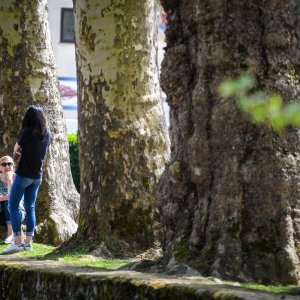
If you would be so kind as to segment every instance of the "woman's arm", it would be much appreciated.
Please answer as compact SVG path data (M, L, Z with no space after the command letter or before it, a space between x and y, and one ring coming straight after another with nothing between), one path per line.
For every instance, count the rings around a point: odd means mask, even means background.
M14 147L14 153L18 153L21 154L21 146L16 142L15 146Z
M0 194L0 202L5 201L7 201L9 198L9 194L3 195Z
M14 172L10 171L6 173L7 187L7 193L10 194L10 192L12 184L14 177Z
M20 145L17 143L16 143L14 147L13 158L15 161L19 161L20 158L22 153L22 149Z

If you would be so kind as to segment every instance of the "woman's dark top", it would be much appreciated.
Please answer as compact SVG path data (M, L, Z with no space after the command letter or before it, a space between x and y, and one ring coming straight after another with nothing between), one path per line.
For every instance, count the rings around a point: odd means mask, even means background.
M45 159L46 152L51 140L51 134L49 130L44 134L43 138L34 134L33 134L32 130L25 129L20 132L18 143L22 149L22 154L17 168L16 173L22 176L33 179L38 179L42 177L42 168L44 157Z

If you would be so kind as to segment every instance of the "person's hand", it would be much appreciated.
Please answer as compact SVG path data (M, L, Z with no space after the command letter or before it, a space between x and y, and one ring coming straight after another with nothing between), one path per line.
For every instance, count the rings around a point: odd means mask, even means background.
M1 195L0 198L1 196L0 201L5 201L9 200L9 194L5 194L7 195Z
M20 160L22 153L21 149L22 151L21 147L20 150L16 151L13 152L13 160L18 162Z
M13 158L13 160L18 162L20 160L22 153L22 149L18 143L16 143L14 147Z
M6 173L6 176L7 182L12 183L14 174L14 172L10 171Z

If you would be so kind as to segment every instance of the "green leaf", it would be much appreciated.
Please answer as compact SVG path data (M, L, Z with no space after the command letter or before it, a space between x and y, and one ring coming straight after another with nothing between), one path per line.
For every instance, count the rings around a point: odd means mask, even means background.
M266 106L268 113L268 115L272 116L277 116L280 112L282 105L282 101L283 103L281 96L277 94L274 94L268 98L267 101Z
M277 131L281 131L287 124L285 119L283 115L282 114L279 114L275 117L274 117L270 120L272 128Z
M249 91L254 85L255 84L255 80L253 76L248 74L244 75L243 75L236 79L230 79L225 81L220 85L218 90L220 95L225 98L227 98L235 96L242 95Z
M227 80L220 85L219 90L220 95L226 98L231 97L235 97L237 101L237 104L242 111L249 113L253 121L258 124L262 123L266 123L271 126L274 130L279 131L290 125L300 127L300 102L294 102L284 106L282 97L278 94L272 94L271 96L267 96L263 91L249 92L254 86L255 82L254 76L245 74L235 79Z
M264 105L262 104L255 106L255 108L254 108L252 113L251 113L253 118L255 122L259 123L263 123L265 121L266 117L266 110Z
M300 103L291 103L287 105L283 111L283 114L285 118L290 125L296 126L300 126Z
M237 89L237 85L235 81L231 80L226 80L228 81L223 82L220 86L218 90L220 95L225 98L233 97L236 93Z
M237 81L238 86L240 91L247 91L251 89L255 84L255 79L253 75L247 74L243 74L245 75L240 76Z

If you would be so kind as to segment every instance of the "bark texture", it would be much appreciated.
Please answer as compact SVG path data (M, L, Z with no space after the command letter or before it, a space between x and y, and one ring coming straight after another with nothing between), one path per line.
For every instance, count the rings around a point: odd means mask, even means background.
M77 230L76 218L79 208L79 196L73 184L70 168L68 149L68 142L66 136L66 129L58 87L58 83L50 40L50 36L46 8L46 0L20 1L7 0L9 1L1 1L0 8L0 105L1 109L0 130L0 149L1 155L8 154L12 155L13 147L17 139L24 113L30 105L40 105L45 110L53 137L44 165L43 176L43 183L38 194L37 205L37 231L36 240L57 245L71 236Z
M246 71L254 73L258 80L257 88L270 92L279 92L286 100L299 99L299 2L283 0L215 1L189 0L175 1L161 0L168 16L166 56L163 63L162 86L167 95L171 111L171 163L160 179L158 203L162 221L162 243L166 263L171 259L187 262L204 274L228 279L254 281L265 283L299 283L300 212L299 193L300 150L299 131L289 128L283 134L277 134L267 127L256 127L236 107L233 101L221 99L217 93L217 87L225 78Z
M152 246L155 238L155 186L168 158L168 136L163 124L161 99L156 60L157 46L156 38L158 27L159 7L156 1L143 0L137 2L133 0L127 1L119 0L111 1L84 0L86 1L75 1L75 29L79 92L79 146L81 181L81 199L79 227L76 239L96 250L95 253L101 255L117 255L129 249L141 250Z

